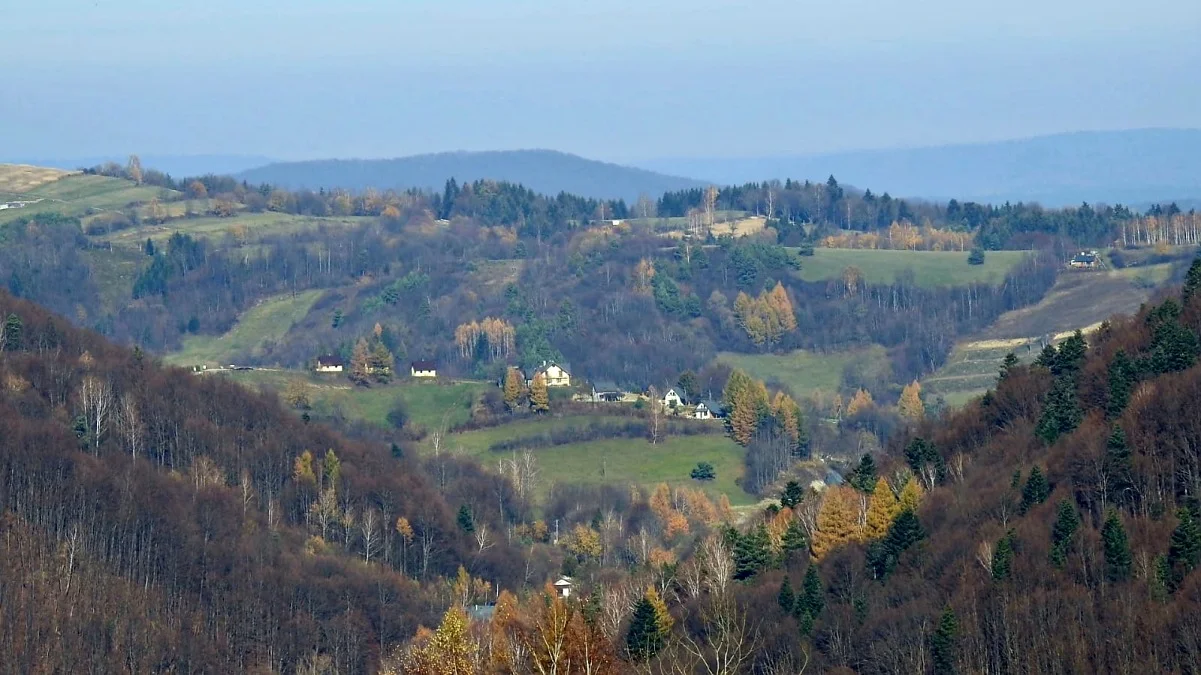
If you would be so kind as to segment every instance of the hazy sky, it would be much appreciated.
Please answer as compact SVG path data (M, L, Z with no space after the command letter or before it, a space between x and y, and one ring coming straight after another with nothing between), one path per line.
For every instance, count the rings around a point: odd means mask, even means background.
M772 155L1011 138L1065 130L1201 126L1201 3L1196 0L658 0L211 0L181 4L159 0L12 0L0 15L0 157L74 157L107 154L254 154L281 158L380 157L456 149L554 148L609 160L631 160L668 155Z

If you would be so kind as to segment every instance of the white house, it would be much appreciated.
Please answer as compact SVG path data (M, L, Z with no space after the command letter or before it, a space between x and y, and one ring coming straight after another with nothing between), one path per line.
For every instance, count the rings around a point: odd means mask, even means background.
M431 360L422 360L411 362L411 376L415 378L437 378L437 371L436 362Z
M573 587L573 582L571 578L566 576L562 576L553 585L562 598L569 598Z
M700 420L708 420L722 417L723 411L721 404L711 399L705 399L696 405L693 412L693 418Z
M344 371L344 362L341 357L334 355L324 355L317 358L315 368L315 372L322 373L340 373Z
M571 377L566 365L561 366L553 362L544 362L541 366L534 371L534 376L541 374L544 378L548 387L567 387L571 386ZM533 376L527 384L532 385Z
M674 408L681 406L684 402L684 398L680 394L675 388L669 388L664 394L661 401L665 407Z

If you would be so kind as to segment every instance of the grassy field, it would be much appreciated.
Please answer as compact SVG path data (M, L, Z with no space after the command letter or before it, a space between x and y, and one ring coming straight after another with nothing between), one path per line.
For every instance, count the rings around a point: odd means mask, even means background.
M81 217L97 211L121 209L133 203L143 203L157 197L161 199L173 195L171 191L149 186L139 186L122 179L93 175L72 174L38 186L28 191L28 197L43 200L25 208L0 211L0 222L6 222L37 213L46 213L50 212Z
M79 253L87 261L100 295L101 306L96 309L98 314L114 315L131 301L132 287L141 267L149 260L141 251L118 249L110 251L99 249L88 249Z
M294 295L289 294L265 300L243 314L235 326L222 336L198 335L186 337L181 351L165 356L167 362L178 365L227 365L240 354L254 354L266 343L281 339L293 325L305 316L320 296L323 291L311 290Z
M878 360L886 358L883 347L874 346L858 350L827 353L822 353L799 350L785 355L765 354L743 354L723 352L718 355L718 360L735 368L743 370L756 379L762 380L769 384L778 383L787 387L798 397L806 397L819 390L829 393L835 392L839 389L844 368L853 361L867 359Z
M1001 362L1008 353L1013 352L1022 362L1027 363L1036 358L1040 348L1035 340L1021 338L1005 340L985 340L964 342L956 345L944 366L923 381L923 394L930 400L940 395L951 407L960 407L969 400L980 395L995 385Z
M240 213L228 218L211 217L183 218L168 221L160 225L147 225L118 231L101 236L100 240L109 242L116 246L138 247L148 238L160 243L178 232L199 238L214 240L233 234L253 240L266 236L298 231L304 229L314 229L320 226L341 227L356 225L373 219L357 217L323 218L270 212L260 213Z
M966 252L939 252L872 249L845 249L817 248L812 256L802 258L799 277L810 282L841 278L844 269L849 266L857 266L868 283L891 283L901 273L911 269L918 285L928 287L965 285L974 282L999 283L1010 270L1027 255L1027 251L988 251L984 265L968 265Z
M300 381L308 384L313 409L319 413L337 410L346 417L381 426L387 426L386 416L398 399L404 402L411 421L429 430L464 423L469 417L471 404L482 390L495 385L479 382L463 382L447 383L412 380L406 377L390 385L362 388L353 386L345 377L336 375L317 376L304 371L288 370L255 370L219 373L250 387L268 386L281 393L290 381Z

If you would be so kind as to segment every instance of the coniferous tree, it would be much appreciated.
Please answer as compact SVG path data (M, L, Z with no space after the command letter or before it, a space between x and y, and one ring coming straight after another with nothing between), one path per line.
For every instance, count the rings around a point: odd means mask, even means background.
M663 645L663 636L660 631L656 610L651 600L644 596L635 606L633 617L626 636L626 644L631 657L636 660L643 661L650 659L660 651Z
M1170 588L1174 590L1179 584L1201 561L1201 528L1194 513L1189 508L1181 508L1176 511L1179 523L1172 533L1169 546L1167 561L1172 573Z
M887 483L883 478L879 478L872 492L865 517L864 540L875 540L880 539L887 535L888 531L901 508L900 504Z
M886 537L881 541L869 547L868 560L878 579L884 579L894 570L901 554L912 545L925 538L926 534L916 514L911 510L904 510L898 515L890 528Z
M1102 537L1106 567L1106 577L1109 582L1116 583L1129 579L1132 568L1132 556L1126 532L1117 512L1111 509L1108 513L1102 529Z
M1057 355L1057 349L1052 345L1048 344L1043 349L1033 363L1035 366L1051 370L1056 361Z
M515 411L520 405L520 401L523 388L522 376L516 368L508 368L503 383L503 400L507 409L511 412Z
M1050 555L1053 566L1061 569L1066 563L1067 554L1071 547L1071 541L1080 524L1080 518L1075 506L1068 499L1059 501L1056 520L1052 527L1052 546Z
M781 583L780 589L777 598L779 606L787 613L791 613L796 603L796 599L788 575L785 575Z
M1045 501L1050 493L1050 487L1045 477L1039 467L1035 466L1032 470L1022 490L1021 512L1024 513L1034 506Z
M770 561L770 539L765 525L761 524L745 534L739 536L733 547L733 554L735 565L734 576L735 580L745 580L754 576L767 567Z
M944 609L934 633L931 638L931 656L933 671L936 675L951 675L955 673L956 649L956 644L958 632L958 622L952 609L948 606Z
M876 487L877 477L877 469L874 459L870 453L866 453L861 458L860 462L852 471L848 477L848 482L851 486L864 493L871 494Z
M1113 496L1113 500L1120 504L1126 504L1130 502L1135 485L1133 480L1134 472L1131 455L1124 430L1121 426L1115 424L1106 444L1106 451L1103 466L1108 478L1107 492Z
M1074 431L1084 417L1078 402L1074 380L1068 377L1061 377L1056 379L1049 394L1041 416L1034 433L1048 445L1053 444L1060 436Z
M794 609L794 616L800 621L802 634L807 634L811 631L814 623L821 613L824 607L824 598L825 590L815 565L810 564L804 577L801 594L797 597Z
M529 395L531 408L535 413L543 413L549 411L549 395L548 386L544 375L540 373L534 376L531 386Z
M1056 356L1050 368L1053 375L1057 377L1074 375L1080 368L1085 358L1087 351L1087 343L1081 331L1077 330L1068 338L1062 342L1057 351Z
M3 331L3 350L10 351L20 350L22 343L22 338L23 324L21 318L14 313L10 313L4 322Z
M1119 350L1114 356L1108 367L1108 380L1106 410L1106 416L1110 419L1116 418L1122 414L1128 404L1130 395L1136 382L1136 372L1134 364L1126 354L1124 350Z
M475 528L473 515L469 507L464 504L459 510L457 516L457 525L465 532L470 533L475 531Z
M808 544L807 536L798 519L794 518L790 521L782 537L781 546L783 556L786 560L793 553L805 549Z
M1004 358L1000 367L997 381L998 385L1002 381L1018 366L1019 362L1018 357L1012 352L1008 352Z
M796 480L791 480L786 483L781 495L781 505L788 508L794 508L802 502L804 495L803 489Z
M1012 530L999 540L994 548L991 568L993 579L999 581L1008 579L1010 577L1012 564L1014 553L1012 540L1013 536Z
M1182 294L1183 301L1187 305L1191 299L1201 288L1201 256L1198 256L1193 262L1187 272Z

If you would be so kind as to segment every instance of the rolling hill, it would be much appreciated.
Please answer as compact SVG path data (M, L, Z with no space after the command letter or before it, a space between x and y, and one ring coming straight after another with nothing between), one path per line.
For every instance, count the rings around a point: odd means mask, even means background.
M595 198L636 200L641 193L656 197L664 192L703 186L700 181L587 159L573 155L549 150L517 150L508 151L439 153L392 159L354 160L322 160L275 163L242 172L236 177L254 183L268 183L292 189L344 188L357 190L368 188L417 188L441 190L447 180L452 177L461 182L482 179L502 180L521 184L537 192L552 195L564 192Z
M1081 201L1135 204L1194 199L1201 195L1201 167L1193 160L1201 150L1201 129L1144 129L1140 130L1068 133L999 142L902 149L873 150L794 156L735 158L666 158L638 162L639 166L656 171L696 176L728 185L769 178L824 180L830 175L855 186L889 191L893 196L971 200L982 202L1036 201L1050 207L1078 205Z

